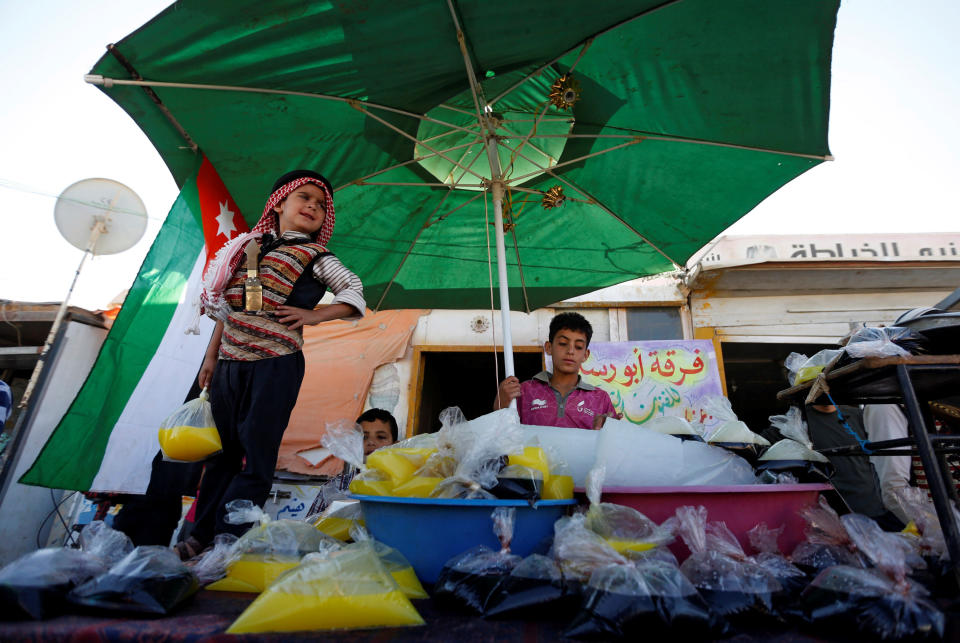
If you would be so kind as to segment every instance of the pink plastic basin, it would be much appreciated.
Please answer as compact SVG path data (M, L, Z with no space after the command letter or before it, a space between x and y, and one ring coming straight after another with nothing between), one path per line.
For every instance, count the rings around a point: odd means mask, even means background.
M658 524L674 515L676 508L685 505L704 505L708 511L708 521L722 521L736 535L747 554L753 553L747 532L762 521L771 528L786 527L778 540L782 553L789 555L804 538L805 522L798 513L801 509L816 503L820 492L832 489L828 484L759 485L720 486L642 487L606 487L602 496L602 501L628 506L636 509ZM689 555L689 551L679 536L670 549L682 561Z

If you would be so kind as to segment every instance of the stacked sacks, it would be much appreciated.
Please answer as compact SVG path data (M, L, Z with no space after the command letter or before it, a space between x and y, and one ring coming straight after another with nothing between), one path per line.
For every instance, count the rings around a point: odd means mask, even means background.
M934 636L942 637L944 629L944 616L929 599L929 591L908 577L910 546L898 535L884 532L871 518L857 514L849 514L840 518L851 540L874 568L867 569L846 565L837 565L826 568L814 579L801 596L801 605L808 619L813 623L832 628L843 628L854 624L861 633L883 639L917 638Z
M782 590L782 586L766 569L747 558L736 538L722 522L707 523L707 509L702 506L696 507L684 506L677 509L675 518L677 531L692 553L681 566L682 571L715 612L726 617L747 613L773 614L773 596Z
M67 605L66 596L74 588L106 572L110 567L132 551L133 545L123 532L114 530L102 521L95 521L84 527L80 537L81 550L58 548L46 548L35 551L18 558L0 570L0 620L44 619L61 613Z
M283 574L251 603L226 632L230 634L332 630L424 625L423 620L390 573L386 570L371 541L353 543L338 550L306 555L299 565Z
M248 500L236 500L228 503L226 520L232 524L256 523L254 527L250 529L231 546L225 557L226 567L226 577L209 585L207 589L218 591L261 592L282 573L297 566L305 555L323 550L333 550L341 548L341 543L319 531L309 523L295 520L272 520L258 507Z

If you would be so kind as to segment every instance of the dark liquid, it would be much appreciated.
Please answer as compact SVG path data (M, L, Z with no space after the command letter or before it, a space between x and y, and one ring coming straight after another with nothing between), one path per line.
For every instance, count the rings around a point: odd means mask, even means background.
M516 499L534 501L541 498L543 480L534 478L513 478L499 477L497 485L489 491L498 499Z
M944 615L931 603L920 598L893 594L881 596L871 596L833 591L811 586L801 595L801 605L808 621L818 626L824 631L852 631L856 629L868 635L892 639L912 637L923 638L933 635L942 636L945 623Z
M505 576L487 599L483 615L490 617L504 617L515 616L530 619L548 617L561 609L557 602L563 601L565 595L561 581Z
M194 594L200 588L196 576L191 573L170 575L120 576L108 573L78 587L68 595L69 600L78 605L103 609L154 615L167 615L182 602Z
M66 603L66 595L73 585L67 583L58 585L38 586L20 586L9 584L0 585L0 620L10 621L19 620L38 620L51 617L62 612Z
M722 616L727 617L754 612L768 613L772 612L772 599L770 593L751 593L732 591L709 590L698 588L699 593L714 612Z
M481 614L487 599L504 576L503 570L491 570L491 573L465 573L444 568L441 572L433 591L432 596L440 604L448 608L461 609Z
M682 597L674 596L632 596L590 589L581 611L567 629L564 635L577 638L600 639L613 637L644 638L660 635L705 635L709 633L720 635L726 630L724 624L712 615L706 603L696 594Z

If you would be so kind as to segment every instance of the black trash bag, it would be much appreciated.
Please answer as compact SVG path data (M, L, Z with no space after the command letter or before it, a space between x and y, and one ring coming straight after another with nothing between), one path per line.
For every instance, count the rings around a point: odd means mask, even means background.
M853 543L875 568L869 569L842 566L830 567L819 574L801 596L802 607L812 623L823 623L829 627L840 626L851 621L850 614L856 614L855 623L861 633L885 639L924 638L933 635L942 638L945 622L944 616L930 599L928 590L909 578L911 546L896 534L884 532L873 519L859 514L847 514L840 519Z
M497 474L497 483L490 491L497 499L513 499L528 500L531 504L541 498L544 481L543 474L538 470L530 467L519 465L507 465Z
M575 606L579 600L579 586L572 587L569 593L560 569L557 563L550 558L539 554L534 554L523 559L508 575L504 576L487 598L484 610L484 616L502 618L514 616L530 619L543 618L559 613L565 613L566 609Z
M482 545L456 556L445 563L434 586L433 597L438 603L449 608L464 610L482 615L487 600L501 580L509 574L520 562L521 558L510 553L509 549L512 538L516 509L499 507L492 512L494 531L503 546L499 552Z
M196 574L183 564L173 550L159 546L140 546L103 574L73 589L68 595L68 600L77 606L149 615L168 615L200 588Z
M747 558L736 538L722 522L707 523L707 509L702 506L697 507L683 506L676 511L677 531L692 553L680 568L714 612L725 617L748 613L774 615L773 596L783 590L781 584L762 567Z
M675 565L658 558L649 558L632 564L607 566L594 571L585 589L584 599L580 610L564 633L567 637L593 639L627 638L632 639L660 635L703 637L710 635L719 636L725 633L725 623L714 614L703 599Z
M12 562L0 570L0 620L12 620L43 619L62 613L67 604L66 596L71 589L106 571L107 567L101 560L78 550L59 548L48 548L32 552Z

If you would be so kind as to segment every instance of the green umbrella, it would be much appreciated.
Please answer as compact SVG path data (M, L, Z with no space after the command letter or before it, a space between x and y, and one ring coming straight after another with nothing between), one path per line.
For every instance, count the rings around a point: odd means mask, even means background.
M291 168L314 167L336 185L338 222L330 248L362 278L371 307L481 308L491 306L492 284L500 286L501 309L529 310L595 289L682 266L698 249L785 183L827 158L830 60L838 1L754 0L595 1L341 0L308 3L301 0L187 0L175 4L109 50L87 77L127 111L153 142L178 182L185 181L202 151L217 169L249 222L255 222L274 177ZM504 312L505 340L509 340L509 316Z

